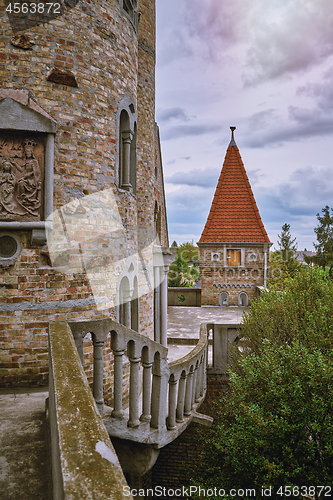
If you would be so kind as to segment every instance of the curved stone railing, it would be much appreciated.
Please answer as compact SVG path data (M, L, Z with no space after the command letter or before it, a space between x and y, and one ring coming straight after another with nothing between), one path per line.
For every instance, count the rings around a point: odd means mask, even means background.
M110 319L69 322L81 360L83 359L83 339L89 332L92 336L94 351L94 366L93 393L98 407L110 436L153 445L159 449L176 438L189 424L192 420L201 421L207 425L211 424L211 419L195 412L204 398L206 390L207 356L207 325L201 325L200 336L197 346L184 357L169 364L167 360L168 349L160 344ZM103 347L108 337L111 332L111 347L114 357L114 406L112 411L103 405ZM123 365L127 355L130 364L129 405L127 409L123 409Z
M132 495L127 494L128 487L117 456L109 437L108 433L98 412L79 358L68 323L62 321L50 322L49 335L49 402L48 409L50 426L53 500L80 500L85 499L97 500L110 499L121 500L127 498L132 499Z

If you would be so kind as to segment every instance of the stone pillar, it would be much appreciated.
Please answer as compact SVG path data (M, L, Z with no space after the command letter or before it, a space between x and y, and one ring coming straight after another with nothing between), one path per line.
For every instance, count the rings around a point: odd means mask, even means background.
M93 370L93 393L96 404L98 409L101 416L103 415L103 407L104 403L103 392L103 349L105 341L97 341L93 334L94 359Z
M184 410L184 414L185 416L189 416L191 415L192 405L192 387L193 371L190 371L187 376L186 383L185 401Z
M167 426L168 430L174 430L176 427L176 416L177 394L177 380L175 380L170 378L169 383L169 404L168 421Z
M140 424L139 415L139 366L140 358L129 358L130 362L130 377L129 400L129 414L128 427L136 427Z
M154 362L153 367L152 397L151 408L151 427L159 429L163 431L166 426L166 399L168 378L169 370L167 361L164 359L162 359L158 362Z
M185 394L186 384L186 375L184 374L183 373L179 381L178 392L178 401L176 413L176 421L180 423L184 421L184 417L183 419L184 413Z
M131 328L132 324L131 323L131 301L129 300L129 296L124 299L126 300L123 305L124 309L124 326Z
M161 284L161 314L160 318L161 324L161 344L167 348L167 317L168 295L168 276L169 266L164 266L163 270L164 274L163 280Z
M122 183L121 187L124 189L128 189L131 187L130 178L130 158L131 142L133 135L131 131L127 130L122 132Z
M124 414L122 406L122 395L123 373L123 361L124 349L119 351L113 351L114 357L114 409L112 412L112 416L118 419L124 419Z
M151 399L152 377L152 363L143 363L143 380L142 403L142 414L140 417L140 421L145 422L150 422L151 418Z
M154 340L159 343L161 343L160 317L160 268L158 267L154 267Z

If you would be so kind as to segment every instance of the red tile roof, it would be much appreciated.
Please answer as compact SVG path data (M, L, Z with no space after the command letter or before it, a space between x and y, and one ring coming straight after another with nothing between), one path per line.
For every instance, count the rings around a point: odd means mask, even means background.
M246 172L237 146L232 137L232 141L229 145L208 218L199 242L269 242L269 238L262 222Z

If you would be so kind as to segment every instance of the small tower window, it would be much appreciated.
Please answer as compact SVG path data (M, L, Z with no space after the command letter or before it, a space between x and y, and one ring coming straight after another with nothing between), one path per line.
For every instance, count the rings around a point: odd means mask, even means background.
M130 122L128 113L123 109L120 115L119 146L119 184L121 188L136 193L136 122L134 125L134 133L130 128Z

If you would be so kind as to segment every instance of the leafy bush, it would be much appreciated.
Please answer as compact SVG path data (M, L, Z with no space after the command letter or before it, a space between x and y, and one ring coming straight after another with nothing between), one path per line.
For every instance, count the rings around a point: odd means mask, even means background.
M220 400L218 423L202 435L205 442L205 458L197 464L194 476L197 484L203 487L236 488L255 488L260 499L259 488L272 486L276 492L270 498L282 498L275 490L280 486L306 486L319 485L332 486L333 468L333 283L321 268L302 268L294 279L287 280L283 292L270 291L252 305L249 315L243 318L242 333L246 348L241 351L233 349L230 373L230 391Z
M279 346L269 340L264 340L259 355L254 353L241 359L242 374L231 373L231 394L224 396L221 402L221 412L218 424L211 431L205 432L206 450L206 458L197 468L196 477L200 476L200 484L205 487L234 488L256 488L272 486L272 498L282 498L275 495L279 486L332 485L333 463L333 351L328 352L326 357L319 349L310 350L296 342Z

